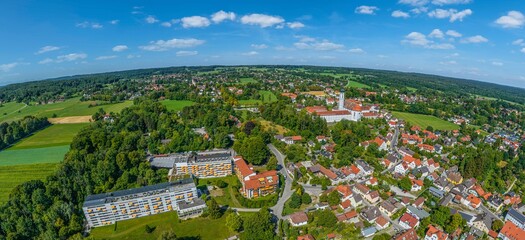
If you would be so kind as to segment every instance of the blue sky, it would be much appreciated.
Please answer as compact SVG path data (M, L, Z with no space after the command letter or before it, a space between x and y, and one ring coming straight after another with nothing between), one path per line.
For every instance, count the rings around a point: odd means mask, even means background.
M79 74L141 68L189 65L280 64L299 64L374 68L426 73L480 80L525 88L525 3L521 0L508 0L495 5L492 1L470 0L385 0L277 1L215 0L193 1L137 1L57 0L53 1L3 0L0 5L0 85L16 82Z

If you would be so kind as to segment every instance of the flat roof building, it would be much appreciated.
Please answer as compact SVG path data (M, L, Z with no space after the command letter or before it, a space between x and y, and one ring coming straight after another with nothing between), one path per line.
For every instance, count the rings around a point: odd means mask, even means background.
M206 204L198 196L197 188L191 178L187 178L176 181L163 183L137 188L123 190L107 193L92 195L86 197L82 208L89 227L95 227L113 224L117 221L126 220L171 211L178 211L179 217L183 218L198 215L206 208Z
M196 177L203 178L222 177L230 175L233 171L232 162L233 159L229 150L216 150L212 151L208 151L193 153L185 153L153 156L148 159L151 165L151 166L159 168L170 168L170 176L191 174Z

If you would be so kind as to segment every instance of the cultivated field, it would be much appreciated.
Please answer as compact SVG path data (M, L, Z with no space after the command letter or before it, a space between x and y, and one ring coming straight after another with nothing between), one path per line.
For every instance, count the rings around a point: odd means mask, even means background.
M103 108L107 112L119 112L124 108L132 105L133 101L126 101L122 103L110 104L90 107L88 106L97 102L93 101L81 102L78 97L77 98L69 99L63 102L41 105L31 105L25 106L25 104L15 104L11 103L5 104L8 108L0 107L0 122L8 122L20 119L29 115L40 117L46 117L51 118L54 114L57 117L80 116L90 116L96 112L99 108ZM18 110L10 111L18 106Z
M196 104L194 102L185 100L165 100L161 101L161 103L166 106L167 109L173 111L181 111L184 107L189 106L193 106L191 105Z
M409 122L413 125L417 125L423 128L426 128L427 126L431 126L436 130L450 130L459 129L459 126L455 124L438 118L434 116L428 115L417 114L402 112L397 112L393 111L392 114L397 118L403 119L408 122Z
M12 189L18 185L30 180L44 180L47 176L51 175L57 165L54 163L47 163L45 164L31 164L27 165L5 166L0 166L0 205L7 201Z
M76 134L84 127L89 125L89 123L80 123L76 124L62 124L52 125L36 133L31 136L24 139L8 149L6 151L13 150L27 149L38 148L43 148L48 147L69 145Z
M50 123L55 124L65 124L84 123L88 123L92 121L92 116L73 116L69 117L51 118L47 119Z
M69 149L69 145L61 145L63 146L46 147L42 148L38 148L22 149L14 150L8 149L0 151L0 166L8 166L24 164L49 163L54 163L62 161L64 157L65 153L67 153ZM0 180L0 185L2 184Z
M359 88L367 88L371 87L367 85L359 82L349 80L347 85L346 86L346 87Z
M102 227L94 228L89 235L95 239L159 239L159 237L163 232L171 229L177 236L178 238L185 239L199 239L203 240L212 239L225 239L233 235L225 225L226 215L218 219L196 218L179 222L176 212L169 212L151 216L138 218L130 220L118 222L116 227L112 225ZM152 233L147 233L145 229L146 225L156 228Z
M266 91L260 90L259 93L261 96L261 100L252 99L246 100L239 100L239 104L242 105L254 105L264 103L268 103L272 102L277 101L277 96L276 98L275 94L270 91Z

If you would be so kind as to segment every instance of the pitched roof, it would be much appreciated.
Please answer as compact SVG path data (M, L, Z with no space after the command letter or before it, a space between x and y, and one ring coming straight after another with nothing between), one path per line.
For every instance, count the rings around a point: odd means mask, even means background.
M500 234L505 236L510 239L514 240L525 239L525 231L519 228L513 223L510 221L506 221L503 227L500 232Z
M310 234L305 234L307 235L298 236L297 239L298 240L315 240L315 238Z
M327 169L324 167L318 164L316 164L320 166L319 167L320 172L329 178L332 179L332 180L337 179L337 175L333 172L331 170Z
M434 235L438 236L437 237L437 240L446 240L448 238L448 234L447 234L440 230L436 228L432 225L428 225L428 229L429 228L426 233L426 236L431 237Z
M413 228L414 228L419 221L419 220L410 214L409 213L405 213L400 219L399 222L403 222L407 224L409 226Z
M308 221L308 216L303 212L299 212L292 214L290 217L291 222L295 224L303 223Z
M382 216L378 216L380 217L376 218L376 224L382 227L388 224L388 220L387 220Z
M244 178L250 175L254 174L253 170L251 169L250 168L245 161L241 156L238 156L234 157L234 163L240 172L240 173L242 176Z
M395 240L417 240L419 239L417 234L415 230L412 228L398 235L393 238Z
M244 181L246 190L247 189L258 189L262 187L278 185L278 182L279 178L277 174L277 171L273 170L270 171L265 172L252 176L251 175L249 180Z

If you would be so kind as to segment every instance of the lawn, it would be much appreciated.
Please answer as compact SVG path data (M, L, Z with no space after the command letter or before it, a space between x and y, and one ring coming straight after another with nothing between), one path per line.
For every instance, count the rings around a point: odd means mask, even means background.
M9 195L12 189L18 185L30 180L44 180L48 176L52 174L57 164L53 163L48 163L44 164L31 164L27 165L5 166L0 166L0 205L7 201Z
M228 229L225 225L226 215L218 219L196 218L179 222L176 212L169 212L151 216L138 218L126 221L118 222L115 230L115 225L94 228L91 232L90 236L96 239L158 239L162 232L167 231L171 229L179 238L198 239L206 240L207 239L225 239L235 234ZM146 233L145 228L146 225L156 228L152 233Z
M216 200L219 205L223 206L238 207L242 207L241 205L235 197L233 191L239 191L233 187L236 183L238 181L236 175L229 175L231 176L216 178L200 179L199 181L198 188L202 190L206 189L208 185L209 186L216 186L218 181L221 180L227 183L229 185L225 188L216 190L214 193L218 193L219 195L210 194Z
M423 128L426 128L427 126L431 126L436 130L450 130L459 129L459 126L455 124L438 118L434 116L429 115L417 114L402 112L397 112L393 111L392 114L397 118L403 119L413 125L417 125Z
M346 87L357 88L369 88L371 87L365 84L354 81L349 80L347 85L346 86Z
M275 130L277 133L278 134L284 134L288 132L289 130L286 128L280 125L274 123L270 121L260 119L259 121L262 127L265 131L271 130Z
M181 111L184 107L189 106L193 106L191 105L196 104L192 101L184 100L164 100L160 102L167 107L166 108L171 111Z
M41 148L22 149L14 150L8 149L0 151L0 166L8 166L25 164L48 163L56 163L62 161L64 157L65 153L67 153L69 149L69 145L58 146Z
M80 123L78 124L59 124L50 126L38 132L31 136L24 139L13 146L8 150L15 150L35 148L41 148L58 146L69 145L76 134L84 127L89 125L89 123Z
M272 102L277 101L277 98L275 94L270 91L264 91L262 89L259 93L263 102Z
M80 102L79 98L72 98L63 102L41 105L35 105L34 103L26 107L22 104L6 103L6 109L0 108L0 122L9 122L21 119L26 116L30 115L40 117L46 117L50 118L56 115L56 117L80 116L93 115L99 108L103 108L107 112L120 112L123 108L131 106L134 102L130 101L126 101L121 103L111 104L107 104L93 107L89 107L90 104L98 103L95 101ZM98 104L102 104L100 101ZM6 115L2 114L6 112Z
M240 78L240 83L243 84L253 83L257 83L257 81L253 78L249 77L251 78Z

